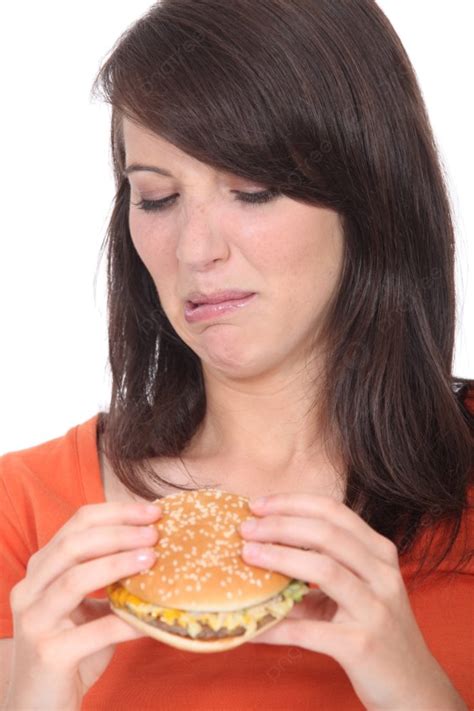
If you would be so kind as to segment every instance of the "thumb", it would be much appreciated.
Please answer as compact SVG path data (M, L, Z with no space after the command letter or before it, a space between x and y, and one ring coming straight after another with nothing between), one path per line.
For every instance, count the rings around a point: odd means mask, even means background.
M100 618L110 614L110 605L108 599L98 599L85 597L70 616L72 620L75 624L80 625Z
M338 660L347 644L350 638L350 632L344 624L336 624L324 621L304 619L289 619L288 617L249 641L249 643L261 643L296 646L315 652L326 654Z

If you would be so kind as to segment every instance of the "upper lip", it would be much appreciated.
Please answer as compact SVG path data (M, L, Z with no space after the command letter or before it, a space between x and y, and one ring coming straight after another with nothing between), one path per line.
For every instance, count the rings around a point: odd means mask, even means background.
M207 294L202 292L196 291L189 293L187 297L187 301L194 304L214 304L236 299L240 299L253 294L254 292L239 290L223 290L221 291L217 291Z

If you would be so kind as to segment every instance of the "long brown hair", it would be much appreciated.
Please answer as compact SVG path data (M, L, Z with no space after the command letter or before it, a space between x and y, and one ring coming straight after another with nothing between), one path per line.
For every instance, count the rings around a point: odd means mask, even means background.
M112 106L111 142L116 193L107 234L108 322L112 391L109 411L98 413L105 451L118 478L134 494L155 500L158 485L169 483L147 464L147 457L180 457L206 416L206 396L200 359L179 337L163 312L155 286L132 244L128 221L130 186L124 174L123 116L130 118L206 164L272 186L291 198L338 211L343 224L344 250L341 278L327 312L323 339L327 361L317 402L323 403L325 438L336 437L347 465L345 503L381 534L396 542L400 554L412 553L418 533L447 525L429 573L447 558L459 534L473 472L473 418L462 403L469 380L452 376L455 323L454 231L448 192L429 120L412 65L393 27L374 0L232 0L162 0L123 33L102 65L91 91ZM473 554L469 549L456 565L461 565ZM423 565L434 536L424 550Z

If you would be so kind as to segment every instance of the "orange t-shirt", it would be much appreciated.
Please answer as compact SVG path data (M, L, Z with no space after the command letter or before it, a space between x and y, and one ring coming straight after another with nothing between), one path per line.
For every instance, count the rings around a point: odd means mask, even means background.
M83 711L112 708L117 711L135 709L214 711L319 710L364 711L342 667L332 657L293 646L248 643L229 651L210 654L184 652L147 637L119 644L108 668L83 699ZM97 415L83 423L70 429L65 435L31 448L5 454L0 459L0 556L1 578L0 605L0 637L13 637L9 596L10 590L24 575L29 557L48 542L81 505L105 502L100 473L96 436ZM473 631L474 609L474 563L446 580L432 580L409 595L420 628L431 651L470 708L474 707L474 654ZM104 589L92 592L91 597L104 597ZM471 518L467 532L472 542L473 528ZM409 574L409 567L401 567L404 577Z

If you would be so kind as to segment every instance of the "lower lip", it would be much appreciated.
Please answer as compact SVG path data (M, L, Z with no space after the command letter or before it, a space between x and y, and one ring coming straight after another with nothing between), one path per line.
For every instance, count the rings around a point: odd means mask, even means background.
M188 323L194 323L217 318L224 315L227 315L244 307L253 300L256 294L252 294L241 299L228 301L215 304L204 304L194 308L186 304L185 309L185 318Z

